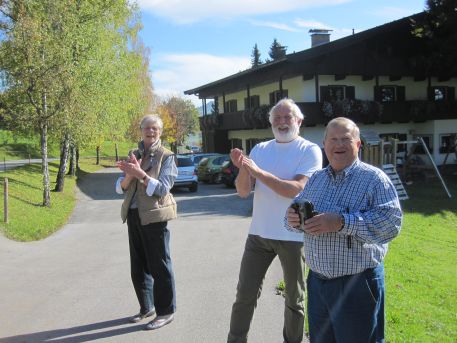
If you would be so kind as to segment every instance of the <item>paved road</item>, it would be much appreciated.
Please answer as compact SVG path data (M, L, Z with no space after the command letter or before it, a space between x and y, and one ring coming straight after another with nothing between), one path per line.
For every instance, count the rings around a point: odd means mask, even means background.
M178 311L173 323L157 331L142 331L143 324L126 324L127 318L138 310L129 275L129 264L126 226L119 220L119 211L122 199L113 192L113 184L118 175L116 169L106 169L86 177L79 185L77 206L67 225L58 232L45 240L29 243L17 243L0 236L0 342L86 342L91 341L116 342L211 343L224 342L227 334L231 305L234 299L239 265L250 218L252 199L241 200L232 190L220 185L201 185L197 193L188 193L186 189L175 193L179 209L179 219L170 222L172 256L176 277ZM276 259L266 277L263 293L256 311L249 339L249 343L282 343L282 326L283 298L275 294L275 286L281 278L280 264Z

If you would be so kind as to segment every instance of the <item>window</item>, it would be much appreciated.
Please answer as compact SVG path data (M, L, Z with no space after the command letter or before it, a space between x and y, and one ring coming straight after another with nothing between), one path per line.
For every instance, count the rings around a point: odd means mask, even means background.
M343 86L337 85L339 86L320 86L320 96L321 102L327 101L331 102L338 101L345 99L355 99L355 86L347 86L341 85Z
M389 85L383 85L379 86L375 86L374 89L374 97L375 101L382 102L389 102L404 101L405 99L405 87L403 86Z
M237 100L235 99L227 101L226 102L226 111L230 113L231 112L237 112Z
M429 100L432 101L436 101L436 102L448 100L455 100L455 89L454 87L442 86L434 86L429 88Z
M280 89L270 93L269 94L269 104L273 106L279 101L283 99L288 97L288 90L286 90L282 89L282 95Z
M453 153L456 149L456 141L457 137L456 134L444 134L440 135L440 142L439 153L443 154L447 154L448 152Z
M266 138L262 139L256 138L246 139L246 154L249 154L254 146L259 143L265 141L272 139L270 138Z
M251 109L256 108L260 106L260 99L258 95L254 95L249 97L249 105L247 99L248 98L244 98L245 105L245 109Z
M238 149L242 149L242 140L237 138L235 138L230 140L231 149L238 148Z
M421 135L416 135L415 134L414 139L419 139L417 138L422 137L427 147L428 151L432 154L433 154L433 146L432 141L433 143L433 137L432 135L424 134L419 134ZM418 144L415 150L415 153L420 154L426 154L421 143L418 143Z

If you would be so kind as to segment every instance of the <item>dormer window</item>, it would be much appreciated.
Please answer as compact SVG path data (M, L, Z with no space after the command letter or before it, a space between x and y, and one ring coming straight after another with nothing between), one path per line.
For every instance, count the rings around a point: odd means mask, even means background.
M355 86L335 85L330 85L328 86L320 86L320 96L321 102L327 101L330 102L339 101L345 99L355 99Z
M429 88L429 101L436 101L436 102L448 100L455 100L455 89L454 87L444 86L433 86Z
M374 91L374 97L375 101L381 102L384 103L390 102L405 101L405 87L403 86L391 85L383 85L379 86L375 86Z

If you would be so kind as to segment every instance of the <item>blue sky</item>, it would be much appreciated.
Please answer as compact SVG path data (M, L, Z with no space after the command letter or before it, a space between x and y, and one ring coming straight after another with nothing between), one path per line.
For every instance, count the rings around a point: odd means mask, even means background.
M353 28L356 33L424 10L425 0L256 0L137 0L142 14L143 29L140 34L146 47L150 49L150 71L155 92L162 96L178 95L183 96L183 91L214 81L250 67L252 49L257 42L262 60L269 58L268 52L274 37L287 49L287 53L297 52L310 48L309 29L316 28L331 29L331 41L352 34ZM197 106L201 105L201 100L190 97Z

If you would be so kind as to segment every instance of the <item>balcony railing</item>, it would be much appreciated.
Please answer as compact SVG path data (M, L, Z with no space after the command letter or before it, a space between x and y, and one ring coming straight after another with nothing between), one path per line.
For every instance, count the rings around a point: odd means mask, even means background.
M443 101L437 102L416 100L412 101L381 103L370 101L362 101L356 100L351 103L347 102L326 103L302 102L297 104L305 115L305 119L301 126L309 126L324 125L329 122L332 118L342 116L352 119L357 123L369 124L380 123L390 123L397 122L401 123L410 122L422 122L427 120L448 119L457 119L457 101ZM207 115L200 118L200 126L202 130L213 130L215 129L224 130L261 129L270 127L268 119L268 112L271 106L263 105L257 108L249 110L228 113Z

